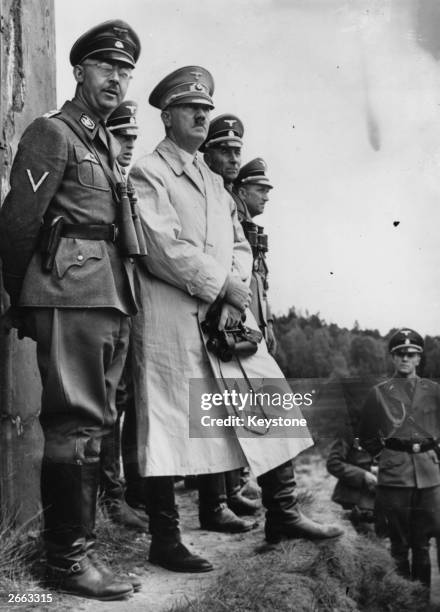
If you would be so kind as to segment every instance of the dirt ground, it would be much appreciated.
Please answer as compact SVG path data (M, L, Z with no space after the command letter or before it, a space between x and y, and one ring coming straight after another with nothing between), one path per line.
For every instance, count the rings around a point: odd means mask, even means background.
M199 529L197 512L197 492L187 491L180 482L176 487L177 497L181 516L184 543L193 550L209 559L215 567L214 571L204 574L178 574L147 563L149 540L147 535L130 536L131 540L126 542L127 548L132 551L124 565L127 570L135 572L142 581L142 590L126 601L112 602L101 602L53 593L54 602L43 607L16 605L4 608L0 604L0 610L35 612L47 612L53 610L59 612L79 611L88 612L167 612L180 603L198 599L211 585L215 585L228 563L234 559L246 558L265 549L263 533L264 515L262 509L257 517L258 527L251 532L235 535L214 533ZM301 466L296 470L299 489L307 488L313 492L313 518L324 520L328 520L329 510L334 514L335 520L341 520L341 513L338 507L329 501L335 481L326 471L322 460L317 460ZM432 547L433 583L431 592L432 612L440 610L440 577L438 572L435 546ZM343 523L350 530L349 524Z
M262 510L257 518L259 525L255 530L244 534L223 534L201 530L198 521L197 493L193 491L186 491L179 482L176 490L182 525L183 541L191 550L206 557L215 567L214 571L203 574L182 574L171 572L147 562L149 537L137 536L137 543L145 541L145 564L130 568L142 579L142 590L126 601L118 602L98 602L76 598L63 598L62 606L67 604L67 599L74 600L74 608L64 608L68 610L72 609L88 612L102 612L112 610L124 612L160 612L170 610L175 604L195 599L218 580L229 558L252 555L264 543L262 527L265 519Z

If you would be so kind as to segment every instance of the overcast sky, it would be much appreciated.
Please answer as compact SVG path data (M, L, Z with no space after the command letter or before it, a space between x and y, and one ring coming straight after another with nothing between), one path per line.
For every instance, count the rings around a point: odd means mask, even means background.
M126 98L140 103L138 156L153 149L164 134L158 111L147 104L149 92L165 74L187 64L199 64L211 70L216 84L213 116L226 112L237 114L245 124L243 163L259 155L266 160L274 187L265 214L255 219L269 234L270 297L274 313L286 313L290 306L319 314L328 321L352 328L356 319L362 327L377 328L383 333L396 326L412 326L423 333L440 334L440 77L438 38L440 19L436 0L182 0L55 0L57 37L58 105L73 96L74 82L67 56L75 38L97 23L114 18L124 19L137 31L142 43L142 53Z

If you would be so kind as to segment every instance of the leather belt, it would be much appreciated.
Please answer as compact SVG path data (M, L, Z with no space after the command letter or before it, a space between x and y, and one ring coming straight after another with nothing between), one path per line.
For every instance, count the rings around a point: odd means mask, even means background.
M88 240L103 240L112 242L116 242L119 231L117 224L70 224L66 223L62 225L61 235L62 237L71 238L76 238Z
M403 440L395 438L387 438L384 442L385 447L391 450L406 452L412 454L416 454L426 452L432 449L436 448L437 444L435 440L431 439L431 440L424 439L415 441L413 440Z

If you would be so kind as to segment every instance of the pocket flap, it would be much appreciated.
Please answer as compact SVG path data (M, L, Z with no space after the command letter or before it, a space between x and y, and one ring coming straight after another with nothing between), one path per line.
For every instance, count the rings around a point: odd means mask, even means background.
M75 157L78 163L86 162L90 162L95 164L99 164L99 162L95 155L85 147L78 145L74 145Z
M60 243L55 259L55 264L57 272L59 278L63 278L66 272L70 267L75 266L83 267L85 263L91 259L102 259L104 255L104 245L101 241L77 239L78 238L63 238Z

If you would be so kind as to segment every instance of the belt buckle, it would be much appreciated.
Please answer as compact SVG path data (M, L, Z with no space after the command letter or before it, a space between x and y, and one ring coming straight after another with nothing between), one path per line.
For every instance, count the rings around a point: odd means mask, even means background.
M116 242L118 234L118 226L115 224L111 224L111 230L112 234L110 239L112 243L113 242Z
M416 454L420 452L421 450L421 444L419 443L413 443L412 446L412 452Z

